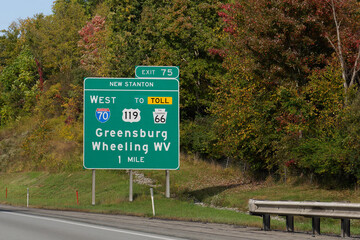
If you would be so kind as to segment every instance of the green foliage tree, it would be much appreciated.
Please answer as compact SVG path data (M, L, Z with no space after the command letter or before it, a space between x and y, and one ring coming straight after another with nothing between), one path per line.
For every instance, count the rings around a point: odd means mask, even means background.
M221 47L221 41L219 36L221 32L221 26L217 15L218 3L211 1L197 1L179 0L171 2L149 0L143 1L120 2L115 1L108 1L111 13L109 21L112 32L112 44L109 48L113 49L114 61L112 62L113 74L132 77L135 65L170 65L180 66L181 72L181 119L193 119L198 115L204 115L213 96L211 89L214 79L222 75L224 71L221 67L221 59L213 56L209 53L209 49Z
M1 113L0 124L4 124L17 118L22 115L30 112L35 103L37 91L38 91L38 78L36 66L33 56L28 48L24 47L24 48L11 64L6 66L0 74L0 115Z
M6 66L12 63L12 62L17 56L21 50L21 42L19 38L20 36L20 28L18 23L14 22L8 27L8 30L1 30L2 34L0 37L0 72Z
M47 78L51 78L60 73L62 78L66 85L74 81L70 73L79 67L81 52L77 45L80 38L78 32L84 25L87 19L84 8L74 0L69 1L63 0L56 0L53 6L53 14L48 16L38 15L31 19L25 20L23 24L24 31L26 32L25 38L27 43L41 65Z
M144 0L137 0L131 1L127 0L123 1L117 0L106 0L105 2L109 8L110 11L109 16L109 28L111 32L108 43L108 47L110 48L112 58L110 62L111 69L110 76L134 77L134 66L141 61L141 54L138 50L138 46L139 36L136 35L136 30L140 21L142 8Z
M95 15L94 13L99 5L105 1L103 0L77 0L77 4L78 3L84 7L86 15L90 16Z
M278 132L276 131L278 123L275 118L281 105L280 92L273 91L269 91L267 84L260 80L255 78L248 72L245 64L242 65L238 62L243 59L236 55L231 57L228 55L226 64L233 64L237 67L230 70L229 75L219 80L216 97L213 103L211 110L212 114L216 116L215 127L218 137L217 148L221 150L220 154L236 160L252 173L261 174L266 171L268 167L272 165L271 161L275 150L274 144L280 140Z

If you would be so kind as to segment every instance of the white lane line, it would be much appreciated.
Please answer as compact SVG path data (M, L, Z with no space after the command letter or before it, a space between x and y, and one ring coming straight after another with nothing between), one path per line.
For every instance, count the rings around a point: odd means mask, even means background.
M158 236L150 234L141 233L125 230L118 229L106 227L102 227L94 225L89 224L79 223L71 221L57 219L46 217L37 216L11 212L1 211L0 213L13 215L38 219L50 221L67 224L84 227L113 232L122 233L126 234L152 238L156 239L167 240L174 240L176 239L166 237Z

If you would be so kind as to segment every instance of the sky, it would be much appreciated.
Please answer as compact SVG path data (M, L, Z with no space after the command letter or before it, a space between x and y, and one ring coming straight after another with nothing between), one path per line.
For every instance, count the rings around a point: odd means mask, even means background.
M8 29L8 27L13 21L17 21L19 19L24 19L28 17L33 17L35 14L42 13L45 15L48 15L52 13L52 10L51 10L54 0L0 0L0 30L4 29Z

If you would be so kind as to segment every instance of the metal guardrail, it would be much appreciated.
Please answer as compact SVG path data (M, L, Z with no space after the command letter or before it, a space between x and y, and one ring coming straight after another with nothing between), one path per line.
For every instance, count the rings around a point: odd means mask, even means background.
M294 232L294 216L312 217L312 227L313 235L320 234L320 217L326 217L330 218L341 219L341 237L350 237L350 219L360 219L360 204L353 203L333 202L312 202L290 201L270 201L249 199L249 211L251 215L263 216L263 229L266 231L270 230L270 214L278 215L286 217L286 225L287 231Z

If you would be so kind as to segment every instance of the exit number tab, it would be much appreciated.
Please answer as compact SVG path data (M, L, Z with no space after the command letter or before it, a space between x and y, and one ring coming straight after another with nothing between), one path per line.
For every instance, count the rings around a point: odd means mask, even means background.
M135 77L138 78L174 78L179 80L179 67L177 66L136 66L135 71Z

